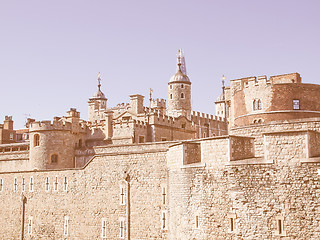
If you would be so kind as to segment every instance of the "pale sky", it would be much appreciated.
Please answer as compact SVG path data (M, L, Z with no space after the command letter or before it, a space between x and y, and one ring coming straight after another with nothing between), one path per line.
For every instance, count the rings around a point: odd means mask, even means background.
M52 120L54 116L63 116L69 108L74 107L81 112L81 118L87 119L87 101L97 89L97 73L102 72L102 90L108 99L108 107L113 107L118 103L129 102L129 95L138 93L146 96L145 105L148 105L149 88L154 89L154 98L167 98L167 83L176 70L176 56L178 48L183 48L185 52L187 71L192 84L192 106L193 110L214 114L214 102L221 90L221 76L225 74L228 80L252 76L266 75L268 76L297 72L301 74L303 82L320 84L319 72L320 45L320 0L270 0L266 1L252 0L217 1L213 0L163 0L159 1L147 0L114 1L102 0L82 1L78 0L32 1L0 0L0 124L6 115L13 115L15 128L22 128L27 117L43 120Z

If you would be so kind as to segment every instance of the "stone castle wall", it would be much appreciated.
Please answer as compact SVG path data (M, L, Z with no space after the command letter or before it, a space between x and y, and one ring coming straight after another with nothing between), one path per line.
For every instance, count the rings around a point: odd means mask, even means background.
M161 211L167 208L162 202L162 186L167 186L166 153L169 143L161 143L157 144L148 144L136 146L101 147L96 149L97 153L90 163L84 169L35 171L31 172L0 173L0 178L4 187L0 193L1 219L0 239L19 239L21 208L21 191L27 197L25 217L25 239L66 239L63 235L64 217L69 216L69 234L67 239L101 239L101 233L102 229L101 222L104 217L107 221L107 239L118 239L120 230L119 219L126 218L126 204L121 205L120 201L121 195L120 187L124 185L127 194L126 182L124 180L124 171L130 176L130 219L131 239L166 239L167 230L161 230ZM28 236L27 229L29 215L33 217L33 237ZM29 192L31 177L33 182L33 191ZM26 190L22 191L22 184L24 178ZM49 181L49 190L46 190L47 177ZM15 177L17 181L17 190L15 191ZM56 179L59 184L55 191ZM63 189L67 181L67 190ZM124 227L127 228L127 222Z

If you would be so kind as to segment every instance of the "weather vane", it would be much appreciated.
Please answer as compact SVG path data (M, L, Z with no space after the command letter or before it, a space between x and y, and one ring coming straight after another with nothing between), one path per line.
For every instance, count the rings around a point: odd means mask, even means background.
M225 79L226 79L225 75L222 75L222 82L223 88L225 85Z
M102 73L98 72L98 87L100 91L101 83L101 74Z

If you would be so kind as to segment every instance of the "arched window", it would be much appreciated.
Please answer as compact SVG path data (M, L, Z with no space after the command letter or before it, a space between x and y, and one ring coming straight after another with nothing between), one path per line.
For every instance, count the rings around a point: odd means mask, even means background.
M184 88L184 84L181 84L181 88L183 89Z
M181 93L181 98L184 99L184 93Z
M34 137L34 147L41 145L40 144L40 135L39 134L35 134Z
M253 110L257 110L257 100L254 100L253 103Z
M259 99L255 99L253 102L253 110L262 110L262 101Z
M262 103L260 99L258 101L258 110L262 110Z
M52 154L51 157L51 163L54 164L58 163L58 155L56 154Z

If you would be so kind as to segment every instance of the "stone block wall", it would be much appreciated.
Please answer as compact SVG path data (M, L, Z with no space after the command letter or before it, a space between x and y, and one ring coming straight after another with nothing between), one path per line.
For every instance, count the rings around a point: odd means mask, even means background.
M0 239L18 239L20 231L21 201L21 191L27 198L25 214L25 239L102 239L102 218L107 220L107 239L119 239L120 229L120 219L126 219L127 213L126 203L121 205L121 186L125 186L123 194L127 194L128 189L124 179L124 171L130 176L130 221L131 239L166 239L167 229L161 229L161 217L162 211L167 211L167 204L162 202L163 194L163 187L167 188L166 153L169 143L132 146L97 148L97 154L84 169L58 170L14 172L10 173L0 173L0 179L3 187L0 192L1 225L0 232ZM69 233L67 237L63 235L65 215L69 218ZM32 236L28 235L28 217L33 216ZM33 191L29 191L31 178L32 178ZM67 190L63 189L67 181ZM127 222L125 221L125 232L127 228ZM23 192L23 178L25 188ZM15 178L17 185L15 190ZM47 178L49 183L47 188Z

